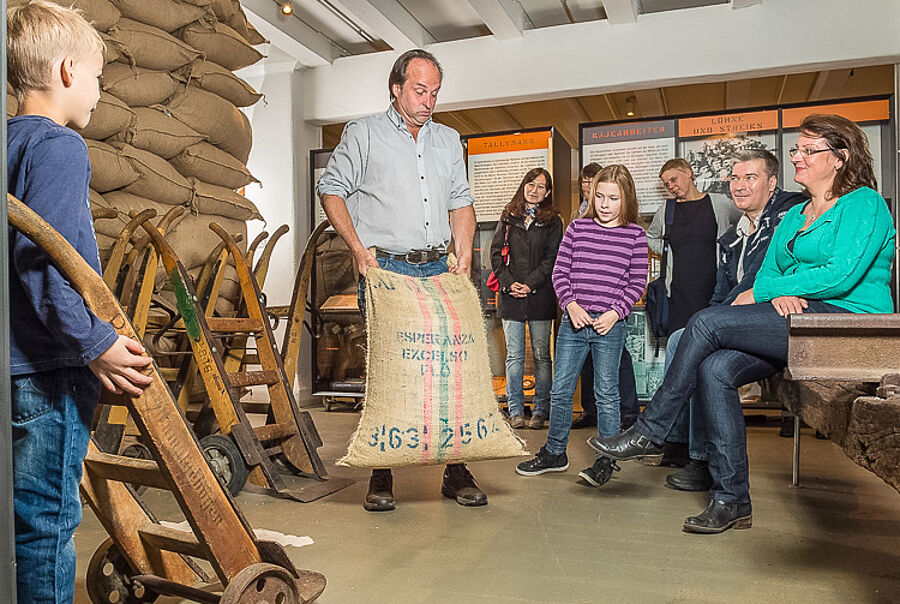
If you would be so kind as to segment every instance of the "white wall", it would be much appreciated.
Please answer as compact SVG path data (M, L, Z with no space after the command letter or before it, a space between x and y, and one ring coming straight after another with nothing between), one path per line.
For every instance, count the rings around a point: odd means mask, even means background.
M282 224L287 224L291 229L275 246L263 291L270 305L290 304L298 262L309 232L309 208L308 159L310 150L321 146L321 129L307 124L302 118L301 72L293 70L297 62L272 46L262 49L269 57L261 63L236 73L266 97L255 105L244 110L252 124L253 144L247 167L261 183L248 185L244 194L255 203L266 221L248 222L249 242L264 229L271 234ZM310 398L310 335L304 331L295 391L299 400L304 402ZM280 346L283 329L279 329L275 336Z

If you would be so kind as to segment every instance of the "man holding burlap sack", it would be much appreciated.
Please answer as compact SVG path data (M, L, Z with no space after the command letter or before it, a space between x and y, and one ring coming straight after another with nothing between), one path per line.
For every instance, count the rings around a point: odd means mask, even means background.
M323 207L332 225L352 251L361 277L359 292L360 309L365 317L364 280L368 268L373 267L415 277L430 277L449 271L454 274L469 275L475 219L458 132L431 119L443 74L437 59L427 51L416 49L402 54L395 62L388 79L391 104L387 111L348 122L317 186ZM486 506L487 498L463 463L446 465L440 492L464 506ZM373 469L364 506L368 511L387 511L395 508L391 469ZM452 235L458 263L448 268L446 251Z

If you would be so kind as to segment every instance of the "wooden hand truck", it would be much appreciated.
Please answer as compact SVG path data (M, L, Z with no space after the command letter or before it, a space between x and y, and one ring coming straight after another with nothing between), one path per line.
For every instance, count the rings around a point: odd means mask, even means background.
M123 246L133 239L134 225L139 226L156 216L155 210L146 210L140 213L132 212L132 218L122 232L128 234L117 239L117 244L122 243L121 254L113 253L120 257L116 267L107 266L107 272L111 273L114 268L120 279L111 285L105 273L104 280L111 290L120 292L118 298L138 337L144 339L158 265L158 257L148 235L135 241L132 250L125 254ZM150 459L150 452L143 444L135 442L122 449L123 436L135 436L139 434L133 421L129 420L126 407L103 404L98 408L93 437L101 451L146 459ZM186 208L174 206L158 221L157 228L162 232L172 228L172 224L184 214Z
M289 306L271 306L267 309L270 315L278 319L287 319L287 324L280 350L283 364L288 383L293 385L299 361L299 355L307 303L307 297L311 281L312 271L315 261L315 253L319 238L330 225L329 221L324 220L318 224L309 237L301 257L294 283L294 288L291 302Z
M102 453L91 444L85 461L81 492L110 536L95 552L87 569L87 589L92 602L99 604L152 602L159 595L171 595L202 603L237 604L270 602L309 603L323 592L326 578L317 572L296 570L279 544L259 540L206 461L195 438L154 365L149 368L154 380L140 396L128 398L126 402L154 459L140 460ZM118 333L136 339L136 332L102 279L58 233L24 204L7 195L9 223L43 248L84 299L91 311L114 326ZM161 526L135 497L125 480L172 491L192 530L178 530ZM224 589L219 594L196 587L209 579L191 558L207 559Z
M258 287L245 258L230 235L216 222L209 226L222 240L239 277L242 297L238 308L245 309L246 317L228 318L213 317L203 310L189 277L174 252L156 228L144 222L143 227L150 235L168 274L196 363L220 432L203 435L201 443L219 474L233 494L242 488L248 477L252 483L266 489L272 494L305 502L313 501L350 485L353 481L342 478L330 478L317 451L322 442L309 413L300 410L295 400L274 340ZM233 336L252 336L255 340L261 371L228 371L223 360L225 348L220 339ZM252 426L237 394L237 388L265 385L269 403L260 410L267 414L265 425ZM282 461L296 473L316 479L315 483L299 488L289 488L277 468L275 461ZM250 404L257 412L259 404Z

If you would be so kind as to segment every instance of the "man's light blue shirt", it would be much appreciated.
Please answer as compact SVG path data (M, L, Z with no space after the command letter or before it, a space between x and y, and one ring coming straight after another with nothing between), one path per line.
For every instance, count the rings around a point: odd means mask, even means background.
M392 253L403 253L417 249L446 249L451 237L448 212L471 205L473 201L467 180L458 131L429 119L420 129L417 139L413 138L401 117L392 104L385 113L367 116L348 123L317 185L318 195L334 195L344 199L360 240L365 247L375 246Z

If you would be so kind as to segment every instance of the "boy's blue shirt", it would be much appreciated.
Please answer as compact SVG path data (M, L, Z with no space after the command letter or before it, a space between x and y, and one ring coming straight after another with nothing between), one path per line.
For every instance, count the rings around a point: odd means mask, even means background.
M10 369L12 376L67 367L85 366L104 352L116 341L117 335L112 326L96 317L87 307L83 299L51 263L49 257L25 236L10 227L9 232L10 315ZM8 119L8 187L10 192L42 217L67 240L99 275L101 269L89 202L90 167L86 145L77 133L42 116L27 115Z

